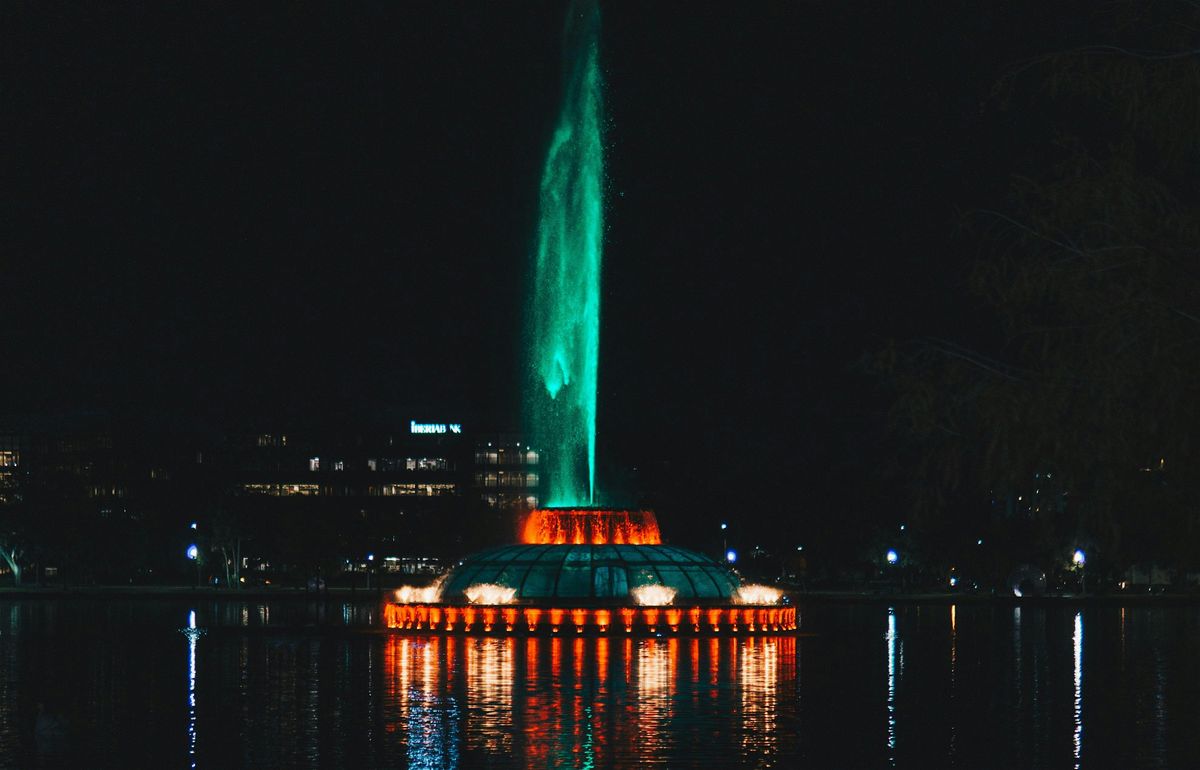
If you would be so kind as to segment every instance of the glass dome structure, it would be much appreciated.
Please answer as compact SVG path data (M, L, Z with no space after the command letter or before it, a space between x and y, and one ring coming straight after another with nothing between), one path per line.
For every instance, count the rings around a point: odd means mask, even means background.
M515 589L514 603L544 602L549 599L570 599L574 604L608 603L630 599L630 590L647 585L662 585L675 590L677 600L698 604L729 602L741 585L738 576L725 566L696 551L668 545L596 544L518 544L499 547L472 554L449 573L442 587L442 601L466 601L466 589L475 584L493 584Z

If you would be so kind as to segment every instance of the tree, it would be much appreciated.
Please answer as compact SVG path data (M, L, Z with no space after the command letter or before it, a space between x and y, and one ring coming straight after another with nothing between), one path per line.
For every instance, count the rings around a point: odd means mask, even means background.
M1117 566L1149 558L1184 569L1200 558L1200 449L1192 436L1200 413L1200 89L1200 4L1127 2L1108 7L1091 22L1098 44L1052 53L1022 64L999 81L995 93L1004 109L1021 109L1045 121L1045 139L1055 155L1048 172L1014 174L1010 203L1002 210L974 211L967 220L984 247L969 271L968 286L993 320L996 343L987 347L944 338L927 338L889 347L874 362L895 389L893 424L898 435L918 449L911 470L919 507L926 517L948 527L955 500L1008 501L1028 495L1041 479L1053 478L1062 500L1017 513L1041 557L1085 540Z

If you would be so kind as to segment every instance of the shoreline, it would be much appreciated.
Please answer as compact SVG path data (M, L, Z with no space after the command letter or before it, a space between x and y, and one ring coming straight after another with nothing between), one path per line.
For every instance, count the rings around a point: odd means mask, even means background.
M318 591L289 587L255 587L230 591L210 587L174 586L142 586L99 585L66 587L11 586L0 588L0 599L12 600L71 599L175 599L229 601L249 600L318 601L334 600L373 603L384 601L394 589L390 587L370 588L329 587ZM795 605L816 604L993 604L1007 606L1053 606L1076 605L1111 606L1148 606L1200 605L1200 593L1154 593L1056 594L1037 597L1019 597L1002 594L931 592L886 592L847 589L786 592L790 600Z

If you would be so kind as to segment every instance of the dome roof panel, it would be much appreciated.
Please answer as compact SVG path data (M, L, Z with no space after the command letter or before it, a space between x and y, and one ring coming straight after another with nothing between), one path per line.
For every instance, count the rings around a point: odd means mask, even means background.
M526 545L522 544L493 548L468 556L448 575L443 587L443 598L448 601L463 601L467 587L476 583L489 582L516 588L518 603L561 598L586 603L608 600L629 601L629 590L643 585L664 585L676 590L676 601L703 600L730 600L740 584L740 578L727 567L700 553L675 546L653 545Z

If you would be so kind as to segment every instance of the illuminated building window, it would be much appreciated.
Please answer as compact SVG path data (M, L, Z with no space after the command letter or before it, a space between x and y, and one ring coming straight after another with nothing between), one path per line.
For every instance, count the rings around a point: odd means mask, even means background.
M535 451L529 451L525 453L525 464L539 464L539 454Z
M312 471L320 471L320 457L313 457L308 460L309 470Z
M377 460L372 458L367 460L367 466L369 471L377 471Z
M431 483L427 484L402 483L398 484L386 484L379 487L382 496L408 496L412 495L427 496L433 496L450 495L456 493L456 485L451 483Z
M333 462L333 471L344 471L344 461L338 460Z
M0 467L17 467L20 461L19 452L11 450L6 450L4 451L0 451Z
M429 470L445 470L449 467L445 458L407 458L405 464L406 470L416 470L420 471Z
M244 493L250 495L281 496L320 496L320 486L316 484L283 484L261 483L245 483L240 485L240 490Z

